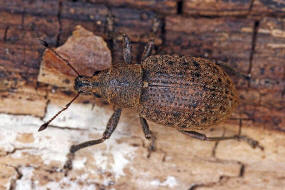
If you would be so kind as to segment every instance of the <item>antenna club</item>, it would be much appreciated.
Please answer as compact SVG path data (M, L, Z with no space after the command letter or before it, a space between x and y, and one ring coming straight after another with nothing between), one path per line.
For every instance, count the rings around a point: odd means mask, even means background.
M80 93L79 93L67 104L66 105L66 106L52 117L49 121L40 126L40 128L38 130L39 132L47 128L49 124L50 123L60 114L67 109L68 109L69 106L79 97Z
M38 130L38 132L42 131L46 129L48 125L48 123L44 123L43 126L42 124Z

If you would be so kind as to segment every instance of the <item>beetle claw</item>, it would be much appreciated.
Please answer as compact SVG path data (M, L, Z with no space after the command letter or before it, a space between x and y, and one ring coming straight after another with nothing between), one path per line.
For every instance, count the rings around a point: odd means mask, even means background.
M259 144L259 142L253 139L246 136L237 136L238 138L238 140L242 140L249 144L251 147L255 149L256 148L258 148L262 150L263 152L264 148L263 146Z

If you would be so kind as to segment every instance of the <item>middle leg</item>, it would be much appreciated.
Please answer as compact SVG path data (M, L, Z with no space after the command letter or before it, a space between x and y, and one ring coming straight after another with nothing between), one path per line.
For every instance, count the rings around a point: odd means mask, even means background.
M156 147L155 149L155 137L152 133L149 128L149 126L145 118L141 117L140 116L140 121L144 134L146 139L151 140L151 142L148 148L148 157L147 155L148 159L150 157L152 152L155 151Z
M72 145L70 148L69 154L67 156L68 159L64 165L65 174L66 176L68 172L71 168L72 170L72 161L75 155L74 153L81 149L98 144L102 143L111 136L113 132L116 128L120 118L121 112L121 108L117 108L119 109L116 109L111 117L108 122L105 130L101 138L94 140L92 140L75 145Z
M121 112L121 108L117 108L119 109L116 109L111 117L108 122L105 130L102 137L99 139L89 141L81 143L81 144L76 145L72 145L70 149L70 153L72 153L72 154L81 149L94 145L99 144L103 142L110 137L116 128L118 124L120 118Z

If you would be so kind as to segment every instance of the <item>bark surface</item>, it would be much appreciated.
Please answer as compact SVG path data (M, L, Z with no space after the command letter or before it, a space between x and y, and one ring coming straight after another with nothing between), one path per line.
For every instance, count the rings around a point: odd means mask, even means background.
M106 189L272 189L282 189L285 184L285 133L285 28L285 3L278 0L235 0L231 1L181 0L116 1L86 0L72 1L62 0L8 1L0 0L0 125L0 189L17 189L25 184L28 189L85 189L89 188ZM188 55L207 58L219 63L226 64L240 73L251 76L251 80L247 80L234 74L232 76L239 92L241 102L232 119L207 131L202 131L209 136L233 135L237 133L242 125L242 134L252 137L264 146L265 150L253 149L244 142L230 141L216 142L204 142L190 138L173 129L148 122L157 138L157 150L148 158L147 146L149 141L145 140L137 115L128 110L124 111L118 127L111 138L102 144L79 152L73 160L73 169L65 172L62 168L67 158L68 151L71 144L101 137L107 122L112 113L112 107L96 100L90 96L82 97L55 121L50 128L40 133L37 132L38 127L69 101L75 95L73 89L57 85L56 80L51 84L38 81L41 59L44 48L37 39L46 40L51 47L57 47L65 43L77 24L106 40L112 53L113 65L123 61L121 44L118 39L111 41L107 18L111 14L114 21L114 32L128 33L132 42L133 61L140 61L144 46L150 36L155 18L161 22L154 38L157 54L171 54ZM48 76L53 76L52 69L46 79L53 80ZM63 80L58 80L61 85Z

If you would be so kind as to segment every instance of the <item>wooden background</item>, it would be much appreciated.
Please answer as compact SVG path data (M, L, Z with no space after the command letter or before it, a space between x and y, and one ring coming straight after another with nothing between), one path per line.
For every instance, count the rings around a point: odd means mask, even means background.
M0 0L0 110L1 114L0 163L0 178L3 189L17 189L17 186L25 184L30 188L65 188L140 189L171 189L208 188L212 189L281 188L285 183L284 147L285 137L285 78L285 2L278 0L233 0L229 1L201 0L147 0L126 0L86 0L70 1L52 0L48 1L40 0L8 1ZM63 106L73 95L72 90L38 82L37 78L39 73L41 57L44 49L37 39L43 39L53 47L61 46L71 34L76 25L80 25L109 41L106 17L111 14L114 18L114 31L127 33L133 43L133 59L139 61L145 43L148 39L154 18L159 18L161 24L155 39L157 53L162 54L166 53L206 57L215 61L225 63L240 72L251 75L252 79L248 81L241 78L233 77L241 96L241 103L238 109L233 115L234 119L212 131L208 131L207 135L216 134L220 135L226 126L226 135L235 132L241 124L244 133L260 141L265 147L265 151L251 149L244 143L238 143L234 141L215 144L203 142L187 138L173 130L150 123L158 138L158 153L154 153L150 158L146 158L145 141L139 127L136 115L128 111L123 115L122 122L123 130L119 131L115 141L109 140L120 147L121 153L116 154L116 148L102 145L82 151L76 158L78 162L84 160L83 165L69 172L65 177L61 169L69 146L73 143L78 143L93 137L89 130L94 133L84 121L92 118L92 98L82 99L62 120L57 122L52 129L41 136L36 131L38 126L51 115L50 110L56 105ZM111 107L97 102L94 118L90 124L95 128L95 137L99 137L112 111ZM114 64L122 60L120 44L109 43ZM60 155L61 159L55 159L46 164L44 155ZM119 162L127 163L122 170L115 170ZM61 150L53 145L68 143ZM97 154L101 162L92 157L92 152ZM80 135L84 136L77 140Z

